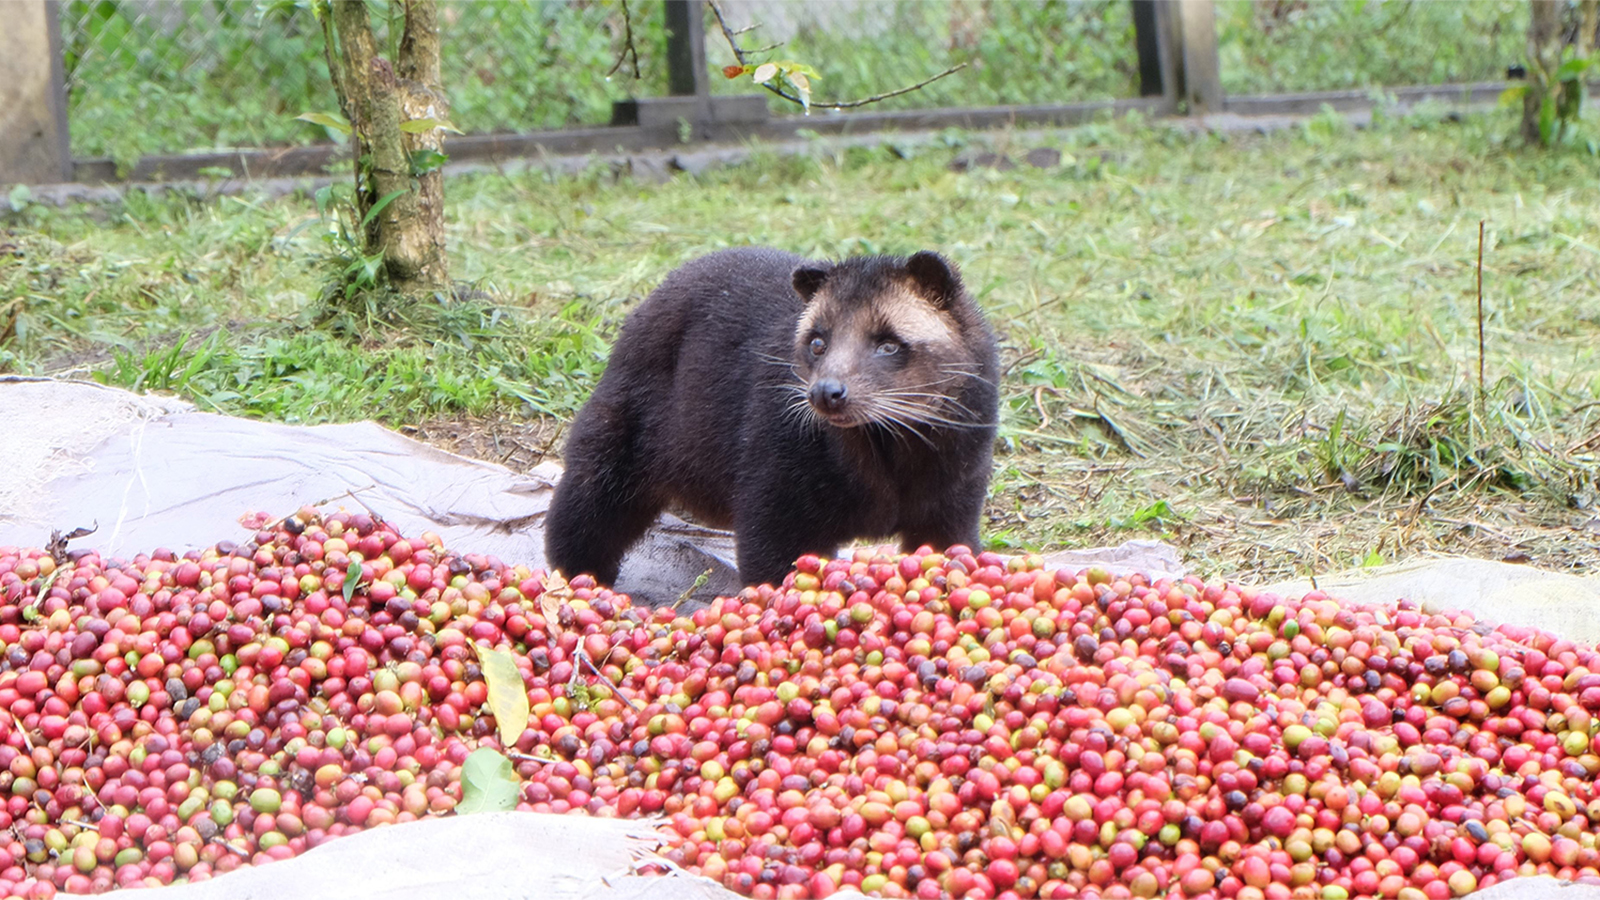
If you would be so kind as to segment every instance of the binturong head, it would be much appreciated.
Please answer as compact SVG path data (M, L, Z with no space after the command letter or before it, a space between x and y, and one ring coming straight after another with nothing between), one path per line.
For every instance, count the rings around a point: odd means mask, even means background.
M838 429L875 425L922 432L929 426L969 426L989 423L962 404L962 394L969 378L993 379L993 339L954 267L937 253L922 251L907 258L883 256L857 257L827 266L802 266L793 272L793 286L805 304L795 332L794 357L808 411L817 420Z

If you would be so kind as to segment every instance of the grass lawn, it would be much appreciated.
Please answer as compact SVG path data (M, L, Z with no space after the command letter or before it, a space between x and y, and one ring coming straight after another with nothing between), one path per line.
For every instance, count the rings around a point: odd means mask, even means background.
M1600 162L1579 147L1537 154L1504 139L1516 126L1507 113L1450 121L1421 113L1354 132L1329 115L1276 135L1196 136L1163 124L1105 123L1048 135L947 135L942 141L781 158L764 154L741 166L646 185L598 168L580 178L490 174L455 177L447 185L454 272L494 299L411 314L412 325L387 324L381 307L319 319L321 289L337 266L312 199L130 198L116 207L26 208L3 219L0 248L0 371L88 375L113 384L176 392L209 409L298 423L374 418L442 445L525 468L559 452L562 425L589 393L621 317L675 264L718 247L758 242L823 256L936 248L955 259L1003 338L1004 416L984 539L1002 547L1046 550L1156 535L1184 547L1196 569L1251 580L1317 573L1438 550L1586 571L1600 564ZM951 160L980 140L1013 151L1051 145L1065 154L1058 168L951 171ZM1479 397L1476 265L1479 220L1486 220L1483 268L1486 392Z

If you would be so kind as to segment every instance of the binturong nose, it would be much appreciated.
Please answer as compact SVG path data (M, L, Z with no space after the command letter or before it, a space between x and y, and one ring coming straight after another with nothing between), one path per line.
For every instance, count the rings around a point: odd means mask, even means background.
M817 409L822 412L831 414L843 411L847 404L847 389L844 383L838 380L824 378L813 383L809 392L810 403Z

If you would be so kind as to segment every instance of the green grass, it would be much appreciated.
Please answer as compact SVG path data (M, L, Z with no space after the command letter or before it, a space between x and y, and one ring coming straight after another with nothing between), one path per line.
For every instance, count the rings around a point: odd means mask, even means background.
M1451 122L1424 113L1355 133L1329 115L1271 136L1194 136L1161 124L1100 124L1032 139L1001 133L981 139L1011 152L1047 143L1066 154L1059 169L953 172L947 165L976 136L783 158L762 154L744 165L649 186L596 169L581 177L474 175L447 182L453 272L496 299L419 313L415 327L388 329L349 319L319 328L319 292L332 270L311 198L205 201L132 195L119 207L26 208L10 217L0 244L0 371L88 373L112 384L173 390L212 410L304 423L373 418L396 426L446 416L490 423L505 415L560 422L587 396L622 317L675 264L718 247L761 242L821 256L934 247L954 258L1002 337L1006 365L1002 430L985 538L1000 546L1044 549L1154 534L1182 543L1200 564L1269 575L1330 569L1434 548L1524 554L1553 567L1600 563L1581 529L1592 526L1600 445L1600 162L1577 148L1535 154L1501 138L1516 127L1508 112ZM1485 220L1486 392L1478 398L1475 269L1478 220Z

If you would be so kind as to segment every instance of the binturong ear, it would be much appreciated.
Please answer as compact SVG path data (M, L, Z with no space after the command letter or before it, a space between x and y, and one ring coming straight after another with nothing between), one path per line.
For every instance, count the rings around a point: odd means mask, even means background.
M794 270L792 277L793 286L798 295L805 301L809 302L827 279L828 274L827 270L813 267L801 267Z
M963 289L960 277L951 265L939 254L929 251L920 251L907 260L905 268L917 292L939 308L948 308L961 294Z

